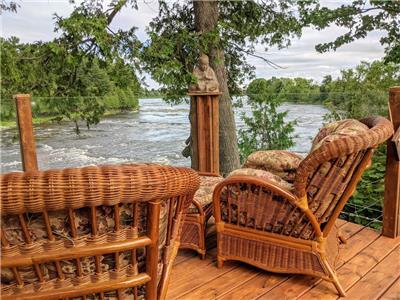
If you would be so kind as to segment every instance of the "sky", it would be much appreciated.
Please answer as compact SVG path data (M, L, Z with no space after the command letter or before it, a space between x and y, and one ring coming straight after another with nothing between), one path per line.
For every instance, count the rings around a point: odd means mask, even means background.
M280 49L272 48L265 52L262 46L257 47L257 54L265 57L282 67L281 69L273 69L260 59L252 57L248 58L250 63L256 67L256 76L265 78L278 77L303 77L316 80L320 82L324 76L329 75L336 77L340 74L340 70L354 67L362 61L370 62L383 57L383 48L378 41L384 33L378 31L372 32L364 39L356 41L348 45L343 46L337 50L321 54L315 51L316 43L333 41L341 33L345 32L343 28L334 26L321 31L310 28L305 29L301 37L292 40L292 45L286 49ZM6 12L1 15L1 36L6 38L12 36L18 37L22 42L47 41L57 36L54 30L54 13L63 16L67 16L72 12L73 6L66 0L23 0L17 14ZM158 0L138 0L139 10L134 10L126 7L113 21L112 28L129 28L134 26L138 28L136 33L140 40L144 42L147 38L146 28L151 20L158 14ZM145 77L150 88L157 88L157 83L152 80L149 75ZM341 3L335 0L325 0L329 6L335 6Z

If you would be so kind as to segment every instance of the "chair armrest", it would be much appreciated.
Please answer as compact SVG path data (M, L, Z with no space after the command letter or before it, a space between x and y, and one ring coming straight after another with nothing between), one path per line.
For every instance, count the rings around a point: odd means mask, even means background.
M302 228L311 225L313 235L317 238L323 236L320 227L315 217L309 208L305 206L302 200L298 198L291 192L282 188L273 182L257 178L252 176L241 175L227 178L216 186L213 196L214 214L217 223L222 222L233 224L239 226L287 235L290 230L290 235L295 234L296 228Z

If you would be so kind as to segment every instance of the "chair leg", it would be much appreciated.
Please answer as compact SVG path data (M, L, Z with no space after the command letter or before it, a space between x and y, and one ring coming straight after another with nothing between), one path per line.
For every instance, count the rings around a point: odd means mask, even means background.
M217 268L222 268L224 264L224 259L222 257L218 256L217 257Z
M200 254L200 258L203 260L205 259L206 255L206 247L205 243L206 237L206 230L207 222L205 217L203 216L202 215L199 219L200 228L199 237L199 243L198 247L199 247L198 253Z
M340 297L345 297L346 295L346 293L344 289L340 283L335 271L332 268L329 263L326 259L321 260L323 261L324 265L329 277L334 285Z
M333 279L333 283L336 289L337 290L340 297L346 297L346 293L339 281L336 275L335 275Z

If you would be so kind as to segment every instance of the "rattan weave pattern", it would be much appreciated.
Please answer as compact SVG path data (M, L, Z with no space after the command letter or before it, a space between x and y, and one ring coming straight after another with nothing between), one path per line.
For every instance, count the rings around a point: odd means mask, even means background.
M289 247L285 245L282 246L276 243L239 237L225 233L221 235L222 245L221 253L224 257L247 261L250 260L256 265L263 266L276 272L296 273L298 272L312 274L319 273L323 276L325 275L324 270L318 258L319 256L308 251L302 251L298 249ZM236 249L240 249L243 245L247 245L245 252L244 250L239 256ZM264 254L268 252L268 256Z
M15 214L27 212L35 213L45 210L51 211L69 208L75 209L86 206L113 205L120 203L136 201L147 201L157 199L166 199L185 193L193 193L197 190L199 183L193 179L193 171L183 168L169 167L149 164L145 165L127 164L118 166L111 165L98 167L92 166L81 168L69 168L61 170L54 170L19 173L21 172L9 173L1 176L1 214Z

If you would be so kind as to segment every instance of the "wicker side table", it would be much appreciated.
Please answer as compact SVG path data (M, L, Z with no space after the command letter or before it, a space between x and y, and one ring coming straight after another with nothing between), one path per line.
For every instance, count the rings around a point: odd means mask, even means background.
M197 251L202 259L204 259L206 254L206 247L205 242L207 223L213 212L212 197L215 186L224 179L217 174L200 172L199 174L201 181L199 190L196 193L191 204L184 215L184 220L180 244L180 249L191 249Z

